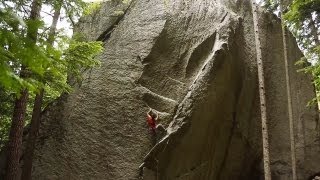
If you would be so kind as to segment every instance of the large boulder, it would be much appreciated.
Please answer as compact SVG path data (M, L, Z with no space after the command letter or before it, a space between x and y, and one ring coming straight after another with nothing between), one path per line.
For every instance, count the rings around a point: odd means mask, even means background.
M77 30L85 33L89 39L99 39L104 41L105 50L100 57L102 62L101 67L93 69L86 73L82 85L69 95L64 95L44 113L35 154L33 174L34 179L108 179L113 180L144 179L148 180L165 179L197 180L202 179L263 179L261 125L257 78L256 56L251 8L249 0L228 1L222 0L137 0L128 5L111 2L109 6L105 5L93 16L83 20ZM276 16L259 10L259 27L261 32L262 52L264 64L269 128L271 167L273 179L286 180L291 178L290 142L281 27L280 21ZM302 55L293 37L288 37L291 85L293 101L294 125L299 179L304 179L320 170L319 120L316 108L307 108L307 102L315 95L310 76L296 71L301 67L293 65ZM158 137L156 144L146 124L146 113L150 108L155 109L160 114L159 122L167 128L165 137ZM115 19L105 18L121 7L125 14Z

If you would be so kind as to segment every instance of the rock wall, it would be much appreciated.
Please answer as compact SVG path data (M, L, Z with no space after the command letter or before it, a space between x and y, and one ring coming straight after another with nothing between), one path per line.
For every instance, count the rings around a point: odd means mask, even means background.
M35 154L33 174L34 179L115 179L119 180L138 179L152 180L159 179L193 179L262 179L262 152L259 98L258 94L253 25L249 0L228 1L218 0L135 0L130 5L112 1L103 5L100 11L89 17L83 19L76 30L86 34L89 39L97 39L105 41L105 50L101 56L102 66L86 73L82 85L69 95L64 95L44 113ZM260 11L259 16L263 55L265 66L272 174L273 178L281 180L291 179L291 168L287 107L281 26L279 20L273 15ZM291 35L288 41L289 47L290 72L292 86L297 159L299 179L305 179L310 175L320 171L319 119L315 108L307 108L306 103L315 95L310 76L295 71L300 68L293 64L302 55ZM155 143L145 123L146 113L150 107L154 109L160 114L159 122L167 128L166 135ZM115 18L107 18L120 8L125 13Z

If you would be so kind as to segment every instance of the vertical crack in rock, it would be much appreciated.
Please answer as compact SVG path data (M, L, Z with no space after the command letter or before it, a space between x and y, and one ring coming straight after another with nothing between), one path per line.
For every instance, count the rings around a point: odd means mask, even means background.
M113 24L105 30L96 40L97 41L101 41L105 42L111 35L111 34L115 27L119 24L122 19L123 21L123 19L127 13L129 9L135 0L131 0L131 1L127 8L123 11L122 15L121 15L117 17L116 18L115 22L111 23Z

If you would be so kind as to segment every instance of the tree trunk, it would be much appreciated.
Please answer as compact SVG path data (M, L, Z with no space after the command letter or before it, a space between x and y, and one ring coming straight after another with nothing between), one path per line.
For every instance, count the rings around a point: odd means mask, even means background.
M269 142L268 135L267 116L266 103L265 90L263 66L261 47L261 45L259 33L258 20L258 16L257 7L253 0L251 0L253 18L254 28L255 40L257 59L258 76L259 88L260 102L261 114L262 132L263 154L264 170L264 174L265 180L271 180L270 160L269 155Z
M25 116L28 96L28 89L23 89L20 96L15 101L14 110L12 119L12 123L9 136L9 140L7 160L7 168L5 180L14 180L19 179L19 175L18 171L19 167L19 162L21 155L22 138L24 125ZM33 0L31 7L30 20L36 20L40 17L41 4L41 0ZM38 28L28 28L27 36L31 39L36 43ZM20 74L21 78L25 78L28 76L26 67L22 66Z
M296 165L296 159L295 144L294 129L294 125L292 107L291 88L290 82L289 69L288 56L287 37L287 31L285 25L283 21L282 3L280 0L280 10L282 29L282 34L284 58L285 65L286 83L287 94L288 110L288 116L289 124L290 138L291 158L292 178L294 180L298 179L297 178Z
M62 4L61 3L63 2L60 2L60 4L55 9L53 17L52 23L50 27L49 34L47 42L48 42L49 46L52 46L55 39L56 31L57 24L60 16L60 13Z
M28 96L28 89L27 91L26 89L21 92L21 96L15 100L14 110L12 119L12 123L9 136L7 163L6 179L9 180L14 180L18 179L18 174L19 162L21 154L21 148L24 123L26 108Z
M41 109L43 98L44 91L42 88L39 93L39 94L36 95L34 105L33 111L28 139L27 143L26 152L24 153L23 166L22 174L21 179L24 180L31 180L32 164L32 162L36 140L37 137L40 124Z
M41 113L41 109L43 100L44 90L45 89L41 88L39 93L36 95L34 105L31 122L30 125L30 131L28 137L27 145L24 157L24 161L21 180L31 180L32 170L32 166L34 151L40 125ZM50 28L49 33L48 40L47 40L49 48L52 46L55 38L56 28L58 20L60 16L61 4L60 6L56 8L54 14L52 24Z

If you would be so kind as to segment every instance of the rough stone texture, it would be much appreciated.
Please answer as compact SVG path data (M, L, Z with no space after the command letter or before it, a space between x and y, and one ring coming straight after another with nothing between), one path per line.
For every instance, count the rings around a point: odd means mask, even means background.
M75 32L80 32L87 37L88 40L93 41L98 39L102 40L104 39L106 35L108 35L112 32L113 26L119 22L123 17L123 16L126 12L130 4L129 1L126 3L122 2L124 1L114 0L110 0L101 4L99 8L94 10L90 15L80 18L79 22L76 26L75 28Z
M230 1L218 0L174 0L139 0L132 3L121 21L111 21L104 18L114 7L104 6L96 16L83 21L83 23L97 22L97 26L77 29L85 33L92 39L96 39L106 32L112 26L116 28L105 39L105 51L101 56L102 66L88 72L82 86L69 95L65 95L45 112L41 126L40 137L37 145L33 173L34 179L115 179L119 180L138 179L152 180L167 179L195 180L202 179L262 179L262 158L259 102L252 17L249 0ZM282 41L280 21L273 15L260 11L259 26L261 30L262 49L265 65L268 116L269 122L270 146L273 180L291 180L290 163L290 151ZM292 64L302 55L291 35L288 42L289 46L290 73L292 86L297 158L299 179L305 179L310 175L320 171L319 119L315 109L307 108L305 103L315 95L309 76L295 71L300 68ZM155 146L146 126L145 117L149 106L160 113L160 122L167 127L167 134Z

